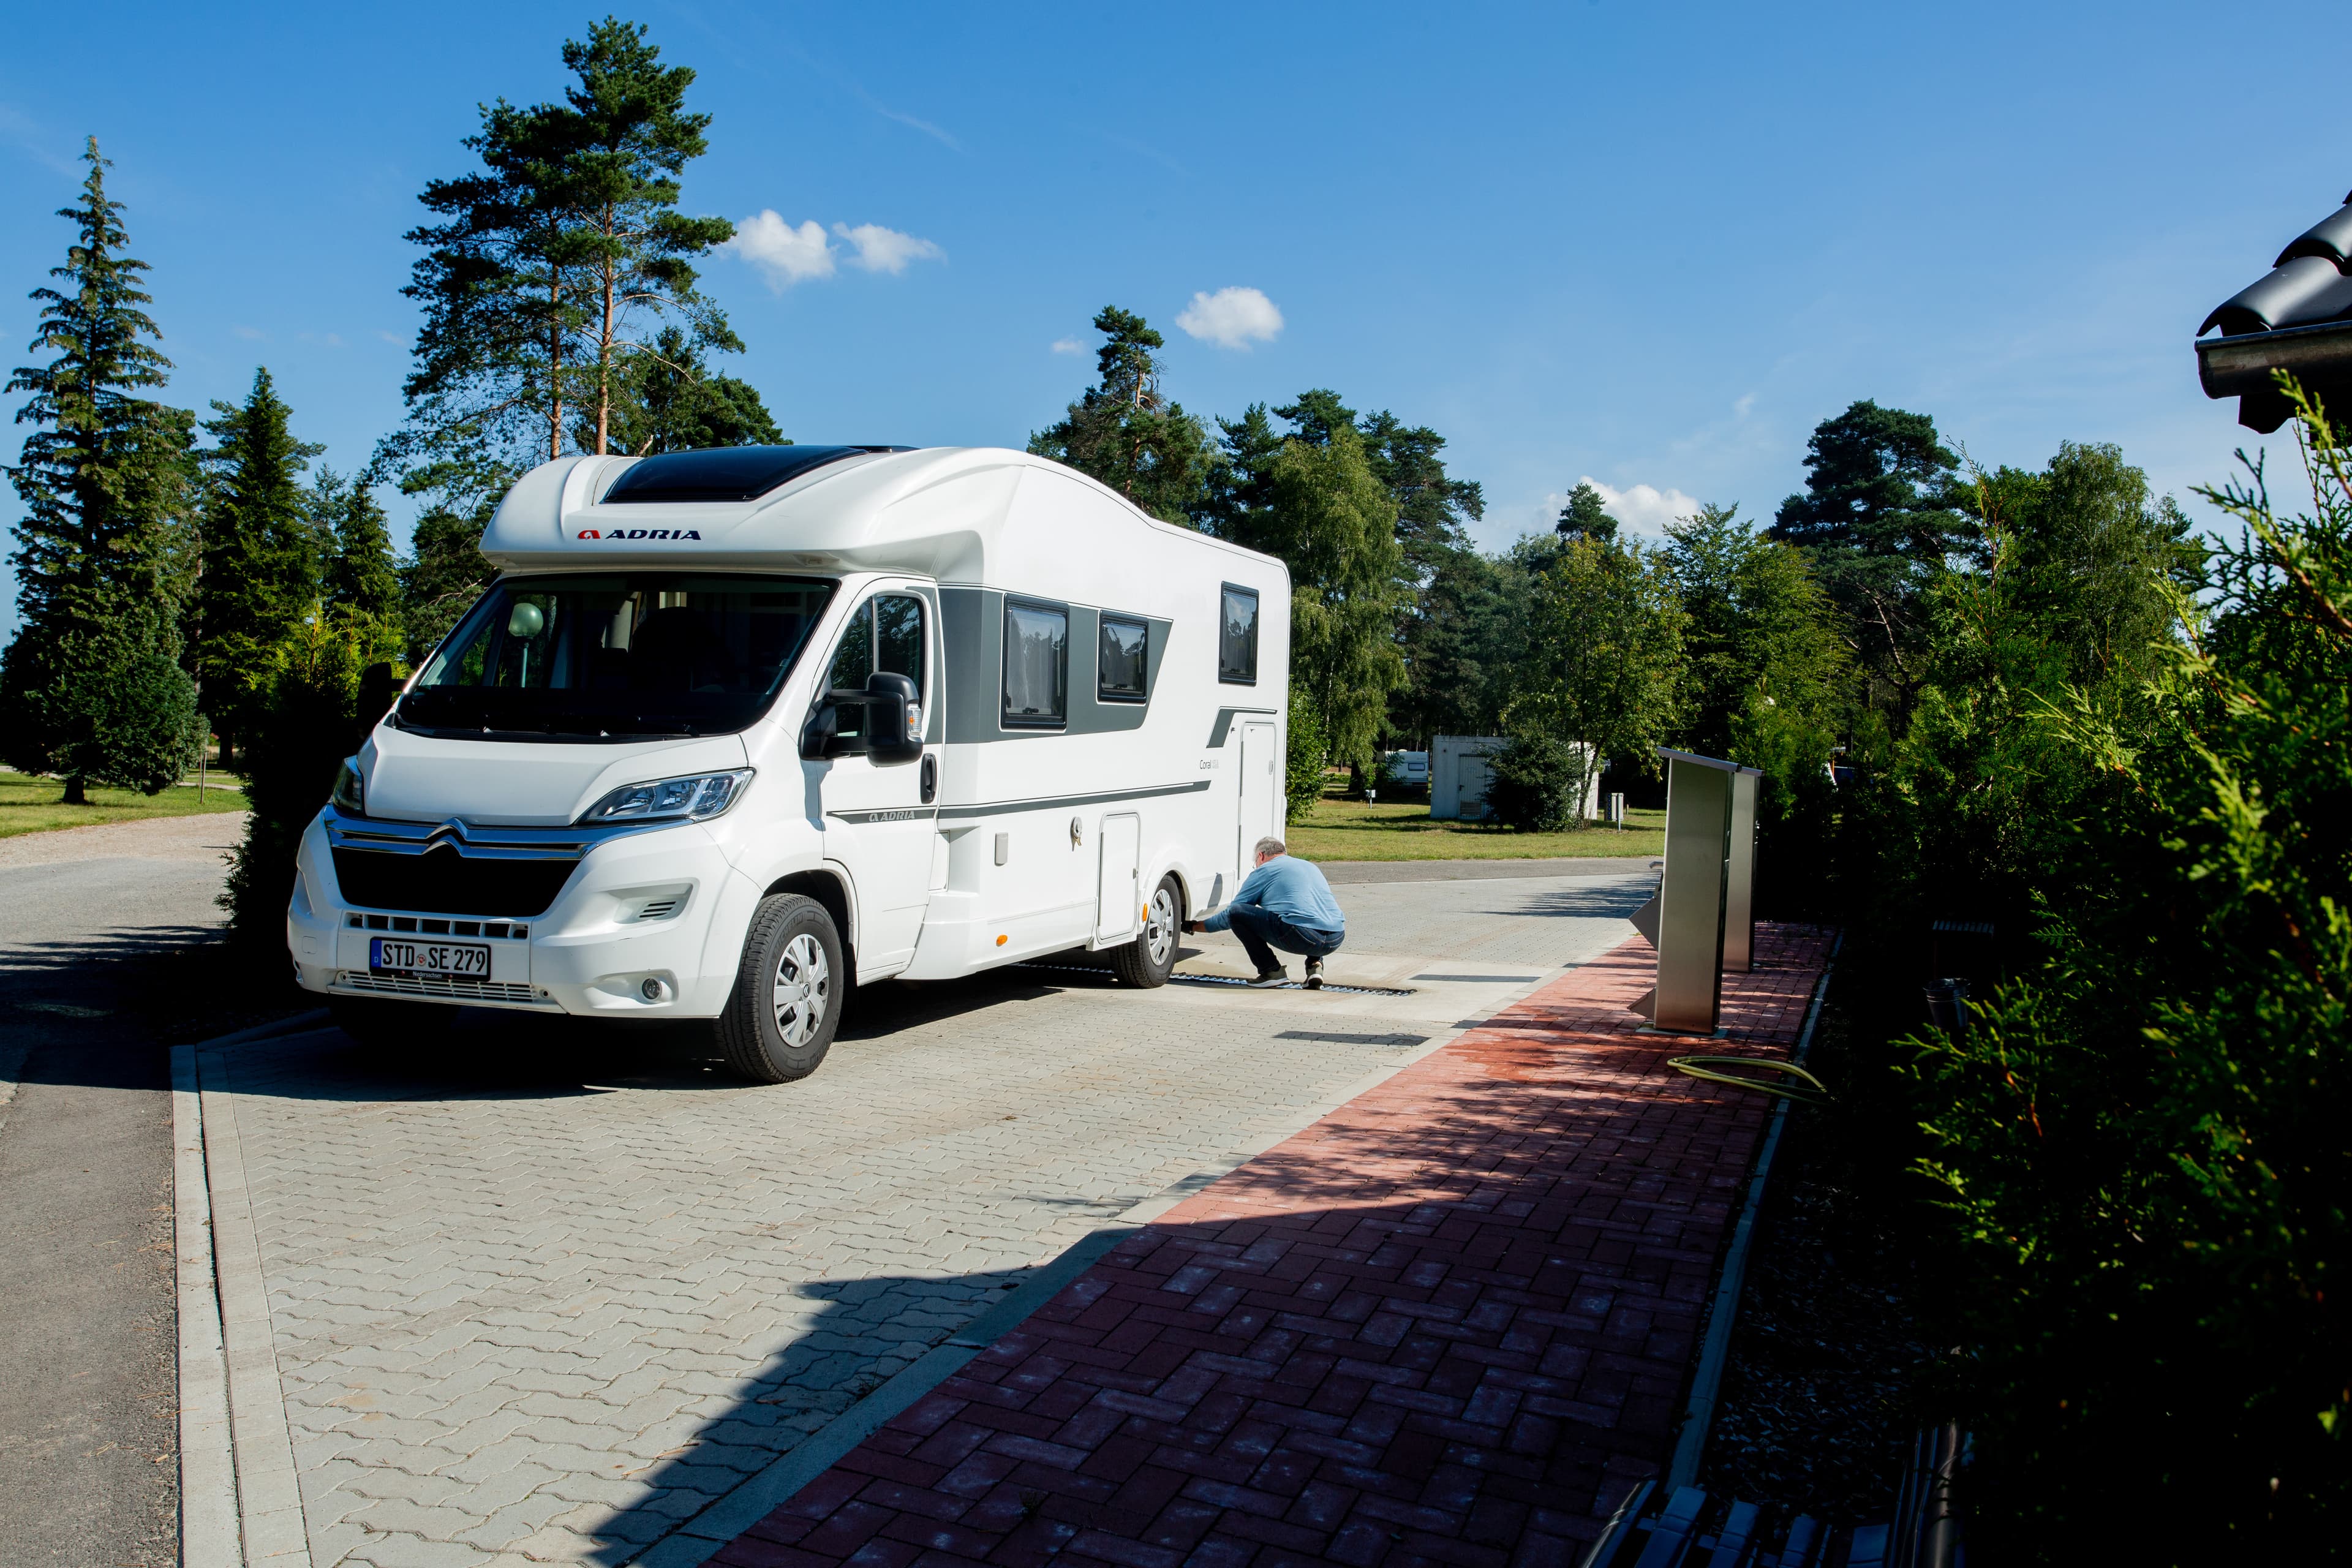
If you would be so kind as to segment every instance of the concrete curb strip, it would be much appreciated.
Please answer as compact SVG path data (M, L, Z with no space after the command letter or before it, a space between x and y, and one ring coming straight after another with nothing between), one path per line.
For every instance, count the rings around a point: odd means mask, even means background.
M182 1564L186 1568L242 1568L225 1350L216 1288L208 1188L194 1047L183 1045L172 1049L175 1256Z
M223 1334L226 1360L238 1505L248 1568L310 1568L310 1553L242 1155L228 1058L217 1049L197 1051Z
M181 1478L181 1562L184 1568L242 1568L265 1562L307 1567L309 1557L253 1239L231 1110L216 1104L207 1138L202 1056L221 1047L308 1031L325 1022L321 1008L172 1050L178 1400ZM233 1331L225 1319L224 1302L233 1297L242 1309L261 1303L258 1341L267 1377L257 1377L254 1363L255 1325L248 1320ZM227 1194L243 1256L223 1258L214 1192ZM274 1425L283 1474L263 1474L256 1460L269 1449L266 1428ZM214 1082L225 1083L226 1070L215 1054ZM278 1499L291 1499L290 1521ZM236 1173L225 1181L224 1163Z

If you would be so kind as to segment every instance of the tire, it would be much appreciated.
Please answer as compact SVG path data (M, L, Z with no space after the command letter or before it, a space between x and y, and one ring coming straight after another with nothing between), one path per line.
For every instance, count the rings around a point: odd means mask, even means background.
M1125 983L1142 988L1155 988L1166 984L1177 961L1183 910L1182 893L1173 874L1162 878L1146 908L1145 927L1132 942L1111 951L1114 973Z
M373 1048L411 1048L447 1037L460 1009L452 1005L379 998L335 996L327 1002L331 1023L361 1044Z
M735 984L715 1026L716 1041L732 1070L748 1080L776 1085L805 1078L823 1062L836 1032L847 984L841 939L832 918L821 903L801 895L783 894L764 899L756 910L747 935Z

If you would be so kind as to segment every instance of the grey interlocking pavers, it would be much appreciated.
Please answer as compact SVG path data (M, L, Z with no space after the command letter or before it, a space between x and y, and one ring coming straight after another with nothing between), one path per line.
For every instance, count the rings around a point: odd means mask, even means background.
M242 1150L242 1209L315 1563L619 1562L775 1458L991 1306L1005 1285L1133 1205L1200 1171L1229 1168L1370 1074L1399 1066L1398 1028L1429 1038L1525 985L1434 982L1399 1000L1181 986L1139 994L1085 975L1016 973L874 999L866 1035L854 1030L815 1078L783 1089L743 1089L660 1039L602 1040L505 1016L468 1023L454 1049L393 1062L328 1032L240 1047L206 1060L206 1103L231 1102ZM1333 977L1402 984L1420 968L1510 977L1582 958L1613 943L1646 887L1528 881L1347 889L1352 934ZM1056 1439L1012 1421L975 1445L962 1463L1034 1462ZM1191 965L1234 968L1239 953L1213 938Z

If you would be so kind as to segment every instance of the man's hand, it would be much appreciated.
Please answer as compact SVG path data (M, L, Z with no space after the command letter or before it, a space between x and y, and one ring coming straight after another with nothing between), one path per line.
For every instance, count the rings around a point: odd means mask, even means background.
M1205 930L1203 922L1197 921L1187 921L1181 923L1181 930L1187 934L1200 934Z

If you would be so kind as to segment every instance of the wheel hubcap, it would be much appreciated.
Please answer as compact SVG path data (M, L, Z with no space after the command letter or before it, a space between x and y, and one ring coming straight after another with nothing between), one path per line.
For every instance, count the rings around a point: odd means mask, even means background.
M1146 931L1146 949L1154 966L1164 966L1169 961L1173 947L1177 926L1174 900L1171 891L1164 887L1155 890L1150 906Z
M772 1001L777 1029L787 1047L803 1048L813 1040L824 1020L829 1003L830 973L824 951L814 936L804 932L791 939L784 946L775 972Z

